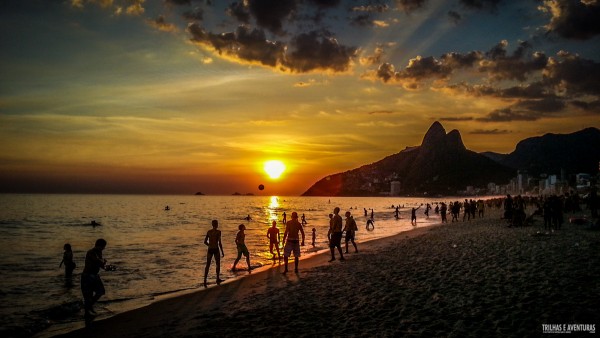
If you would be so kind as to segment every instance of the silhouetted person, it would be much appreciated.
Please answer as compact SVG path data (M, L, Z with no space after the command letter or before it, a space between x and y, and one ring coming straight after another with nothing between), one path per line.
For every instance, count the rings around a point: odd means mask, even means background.
M305 240L305 235L302 224L298 223L298 216L296 212L292 212L292 219L286 223L286 228L284 232L283 240L285 244L284 249L284 273L288 273L288 261L289 257L292 252L294 253L295 261L295 268L294 270L297 274L298 270L300 251L300 246L301 245L304 246ZM299 232L302 236L302 242L300 243Z
M355 249L355 252L358 253L357 244L356 246L355 239L355 233L358 229L355 221L351 215L351 214L348 210L345 214L346 217L344 231L346 232L345 243L345 253L348 253L348 243L351 241Z
M374 221L372 219L368 219L366 223L366 230L372 231L372 229L373 231L375 227L374 225Z
M440 209L441 221L443 223L447 223L447 208L446 204L442 202L441 205Z
M248 272L250 273L252 268L251 267L249 256L249 252L245 244L245 234L244 230L246 229L244 224L241 224L238 226L239 230L237 234L235 241L238 253L238 254L233 264L232 271L236 271L236 266L241 258L242 254L245 256L248 268Z
M336 246L339 252L341 261L346 260L343 256L341 245L342 231L342 224L343 222L341 216L339 215L340 207L335 207L333 212L335 213L332 217L330 214L330 227L328 233L328 237L330 244L331 258L329 262L335 261L335 253L334 248L335 250Z
M411 224L415 226L417 225L417 221L416 212L420 207L420 206L416 208L413 207L411 210Z
M220 258L224 256L224 251L222 246L221 235L221 231L217 230L218 226L218 220L212 220L212 228L207 233L205 237L204 244L208 246L207 255L207 260L205 268L204 277L204 287L207 287L207 277L213 256L215 260L216 270L216 283L219 285L222 281L220 278Z
M276 221L272 221L272 227L269 228L266 235L269 240L269 248L270 252L272 255L273 259L275 258L275 254L273 248L275 247L277 251L277 253L278 259L282 259L281 258L279 247L280 237L280 232L278 228L277 227L277 223Z
M508 194L504 201L504 218L510 220L512 220L513 216L513 200L510 194Z
M72 275L73 271L76 267L76 265L73 260L73 254L71 246L69 243L65 243L63 247L64 251L63 253L63 257L59 265L59 269L64 263L65 275L65 277L70 278Z
M102 255L107 243L104 239L98 239L93 248L87 251L85 259L85 265L81 277L81 288L84 300L84 305L86 321L97 313L93 310L93 305L97 302L100 297L105 294L105 289L99 274L100 268L105 269L106 265L106 261Z

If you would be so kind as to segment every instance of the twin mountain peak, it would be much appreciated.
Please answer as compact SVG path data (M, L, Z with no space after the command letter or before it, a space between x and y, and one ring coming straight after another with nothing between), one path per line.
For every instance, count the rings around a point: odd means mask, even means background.
M572 134L564 135L547 134L541 137L528 139L520 142L515 151L511 154L477 153L467 149L463 142L459 131L455 129L447 133L441 123L435 121L426 133L420 146L412 147L373 163L341 173L333 174L322 179L308 189L302 196L377 196L390 191L391 182L395 181L400 182L400 193L404 195L419 195L425 193L431 194L452 195L468 186L485 187L488 183L507 184L511 178L516 176L518 169L536 171L564 169L564 161L556 163L548 163L546 152L566 144L571 148L583 147L592 150L571 156L571 163L566 165L571 171L595 173L600 159L600 131L596 128L588 128ZM546 146L529 147L524 151L519 149L523 143L538 143ZM533 148L544 149L542 154L531 153ZM573 150L564 150L572 155Z

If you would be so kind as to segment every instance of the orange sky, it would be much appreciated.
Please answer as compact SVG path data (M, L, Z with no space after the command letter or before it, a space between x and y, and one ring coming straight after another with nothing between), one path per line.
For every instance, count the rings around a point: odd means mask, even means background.
M598 13L596 3L561 8L563 1L507 3L483 0L481 8L468 1L305 1L279 0L264 8L256 1L159 1L73 1L65 3L7 1L0 6L0 19L3 50L0 55L0 192L166 193L177 193L299 195L324 176L358 167L419 144L430 125L437 119L447 130L458 129L467 148L476 151L511 152L519 140L548 133L569 133L588 127L600 127L599 110L600 39L595 24L584 25L585 12ZM269 179L262 168L265 160L282 160L287 168L280 180ZM567 27L565 22L581 23Z

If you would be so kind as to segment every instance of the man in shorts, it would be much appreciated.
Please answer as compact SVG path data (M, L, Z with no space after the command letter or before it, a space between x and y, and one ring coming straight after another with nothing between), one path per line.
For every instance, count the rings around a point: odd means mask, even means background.
M355 239L355 233L358 229L355 221L351 215L350 211L347 211L345 214L346 217L344 231L346 232L345 241L345 253L348 253L348 244L350 241L353 245L355 249L355 253L358 253L357 244L356 246Z
M205 268L204 278L204 282L203 284L206 289L207 285L207 277L213 256L215 260L216 270L216 281L218 286L222 281L220 278L220 258L224 256L224 252L222 247L221 236L221 231L217 230L218 226L218 220L212 220L212 228L207 233L204 242L204 244L208 246L207 256L207 260Z
M277 227L277 221L273 220L272 223L272 227L268 229L267 233L266 235L269 240L270 244L269 247L271 255L272 253L273 259L275 258L274 247L276 248L277 252L278 259L281 260L280 252L279 248L280 236L280 232L278 228Z
M101 296L105 294L105 289L102 281L99 275L100 268L105 269L106 264L106 260L103 258L102 253L108 243L103 239L98 239L93 248L87 251L85 259L85 265L81 277L81 288L84 301L85 316L86 322L94 316L96 315L93 306Z
M248 268L248 272L250 273L252 269L251 266L249 256L249 252L245 243L245 234L244 230L246 229L244 224L241 224L238 226L239 230L236 236L235 242L237 247L238 254L233 264L232 271L236 271L237 264L241 258L242 254L245 256Z
M291 253L294 252L295 262L295 272L298 273L298 269L300 253L299 232L302 236L301 246L305 246L305 233L302 226L298 220L298 215L296 212L292 212L292 219L286 223L286 227L284 232L283 241L285 243L284 250L284 273L288 273L288 259Z
M334 250L337 246L340 256L340 260L344 261L345 259L342 252L341 244L342 232L343 232L342 227L343 220L339 214L340 209L341 208L337 207L333 210L334 214L330 219L330 227L328 232L328 236L330 243L331 259L329 262L335 261L335 254Z

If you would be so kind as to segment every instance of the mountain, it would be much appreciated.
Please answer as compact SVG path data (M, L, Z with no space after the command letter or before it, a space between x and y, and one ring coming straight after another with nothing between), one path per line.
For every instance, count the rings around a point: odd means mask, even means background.
M420 146L409 148L371 164L323 178L308 189L302 196L375 196L383 192L390 191L391 181L400 181L400 193L405 194L413 194L426 192L430 194L452 194L459 190L464 190L467 185L484 186L491 181L501 185L506 183L517 173L512 169L504 166L482 155L467 149L464 145L459 131L453 130L447 133L441 124L436 121L431 126L425 135Z
M550 174L560 174L561 169L570 174L583 173L593 173L597 172L600 159L600 130L596 128L588 128L569 134L546 134L542 136L529 138L519 142L512 153L505 155L493 153L486 153L486 155L501 164L515 169L526 170L529 175Z

